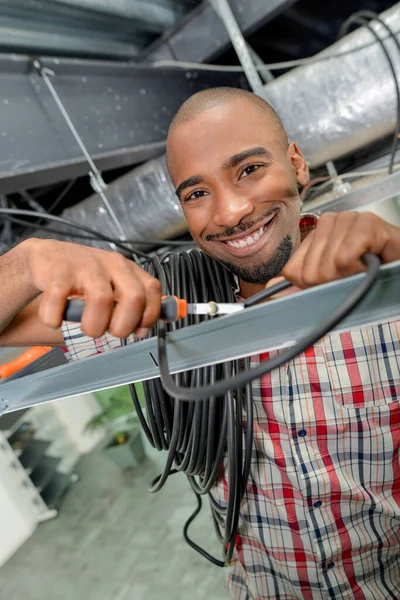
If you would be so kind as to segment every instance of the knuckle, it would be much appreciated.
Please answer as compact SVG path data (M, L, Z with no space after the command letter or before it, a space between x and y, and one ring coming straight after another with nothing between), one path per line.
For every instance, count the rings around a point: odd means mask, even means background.
M94 296L93 300L93 304L94 304L99 308L108 308L112 306L114 302L114 297L112 292L104 291L100 291Z
M117 267L121 267L124 268L130 264L129 260L119 253L112 253L111 255L114 263Z
M161 282L157 279L152 277L148 277L150 278L145 282L145 286L148 291L155 294L161 294Z
M46 296L50 297L52 301L61 301L66 299L69 293L70 286L66 285L62 285L61 283L56 283L52 285L46 290Z
M337 217L337 213L331 212L326 212L321 215L319 219L319 223L325 224L329 224L333 222Z
M316 278L314 273L310 271L305 271L302 275L302 280L304 284L308 287L310 287L317 284L317 278Z
M342 272L347 271L350 265L351 260L350 262L349 253L346 251L340 251L336 254L335 259L335 265L338 270Z
M373 213L369 211L364 211L366 212L362 212L358 213L358 219L361 221L372 222L376 222L379 220L380 220L378 216Z
M143 288L134 287L130 289L125 290L122 294L120 300L123 304L128 305L135 308L143 306L145 302L145 294Z

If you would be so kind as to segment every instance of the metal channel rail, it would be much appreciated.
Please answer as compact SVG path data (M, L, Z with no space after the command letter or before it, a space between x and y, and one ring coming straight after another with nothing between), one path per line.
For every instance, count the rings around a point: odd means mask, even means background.
M221 317L168 334L168 355L170 368L173 373L239 358L292 345L307 333L344 301L364 275L355 276L312 288L284 298L262 304L233 315ZM159 377L156 337L111 352L54 368L0 384L0 414L17 410L55 400L125 384ZM361 303L335 330L344 330L400 318L400 260L381 267L378 282Z

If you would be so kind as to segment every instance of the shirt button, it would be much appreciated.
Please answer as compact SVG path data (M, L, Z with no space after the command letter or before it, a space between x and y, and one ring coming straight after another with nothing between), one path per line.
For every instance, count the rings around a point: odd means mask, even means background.
M327 569L332 569L334 566L334 562L330 562L326 565Z
M317 501L312 505L316 508L317 508L321 507L322 503L322 502L323 501L319 500Z
M302 429L298 431L298 436L301 437L305 437L307 435L307 431L304 429Z

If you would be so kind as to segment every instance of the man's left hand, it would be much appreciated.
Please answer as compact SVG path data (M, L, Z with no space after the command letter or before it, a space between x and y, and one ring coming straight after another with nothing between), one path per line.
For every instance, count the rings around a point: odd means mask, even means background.
M400 228L393 226L371 212L360 213L347 211L339 213L326 213L319 219L316 228L306 238L295 252L282 271L284 277L299 288L305 288L331 281L365 271L366 267L360 258L367 252L377 255L383 263L391 262L400 258Z

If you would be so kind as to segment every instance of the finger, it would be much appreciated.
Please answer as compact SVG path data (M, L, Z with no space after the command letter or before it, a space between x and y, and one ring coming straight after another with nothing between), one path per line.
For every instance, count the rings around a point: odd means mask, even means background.
M145 277L144 276L143 281L146 297L145 309L143 313L142 319L139 324L139 328L135 331L138 337L145 337L160 316L161 304L161 295L162 293L160 281L144 273Z
M347 276L366 270L366 267L361 258L367 251L378 256L382 256L387 245L390 235L390 225L373 213L364 212L366 213L357 213L357 219L354 224L354 227L349 231L348 235L339 249L336 256L337 267L343 275Z
M320 219L314 232L312 242L308 247L303 259L301 276L304 285L308 287L324 283L338 278L342 275L336 269L334 257L337 246L347 232L348 225L345 219L341 221L336 213L325 213ZM350 221L352 220L353 214L350 214Z
M273 286L276 284L281 282L285 280L286 279L282 276L278 276L269 280L265 286L265 288L268 288Z
M294 285L300 288L304 288L308 286L302 280L303 263L309 249L313 242L315 231L313 231L308 234L306 238L296 250L285 266L282 271L283 276Z
M300 287L308 287L335 280L348 274L341 267L340 257L345 257L347 272L350 264L352 269L356 272L361 271L359 258L352 255L346 254L344 240L353 236L353 230L357 217L357 213L349 212L341 213L326 213L319 219L316 229L308 235L286 266L283 272L286 277Z
M359 215L354 212L344 212L338 214L334 227L331 232L323 253L321 257L321 264L324 265L324 272L321 276L321 282L326 281L330 281L357 273L365 270L365 265L361 262L361 257L363 253L361 239L366 234L368 238L368 232L360 232L357 226ZM351 243L354 239L356 242L356 247Z
M95 338L104 334L107 330L112 317L115 299L114 298L114 291L111 282L106 273L99 263L94 260L92 261L86 261L84 268L79 271L78 275L85 299L85 307L82 315L81 324L81 329L87 336Z
M49 273L49 279L52 283L43 291L38 311L39 317L45 325L53 329L57 328L61 325L68 297L74 288L74 277L73 272L68 269L60 267L55 274Z
M109 326L109 332L116 337L125 338L129 336L137 327L142 318L146 301L144 288L140 280L136 276L133 280L125 283L122 287L118 283L115 289L117 300Z
M113 313L109 326L109 330L111 334L121 338L126 338L137 328L142 320L146 307L147 300L144 282L147 278L153 279L133 262L129 261L120 255L114 255L112 260L107 266L115 293L116 304Z

